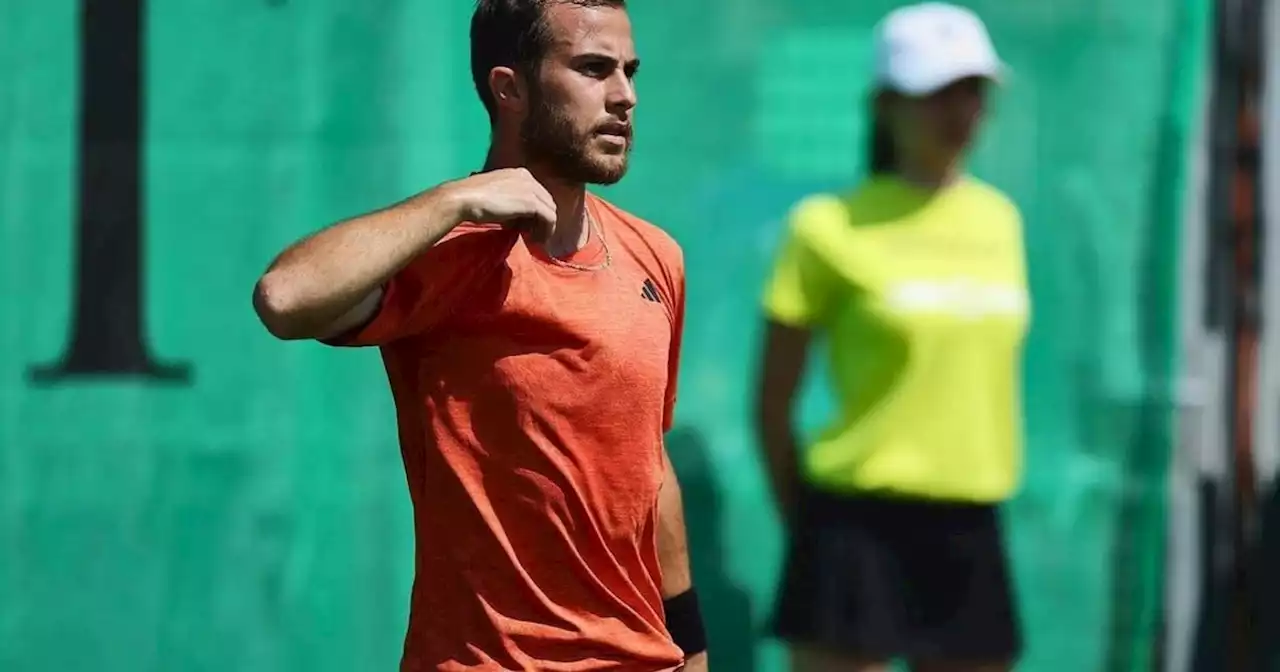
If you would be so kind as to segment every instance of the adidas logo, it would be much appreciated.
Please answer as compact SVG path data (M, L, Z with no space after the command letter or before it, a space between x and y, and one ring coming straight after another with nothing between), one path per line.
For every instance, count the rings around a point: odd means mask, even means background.
M641 296L646 300L657 303L662 303L660 296L657 291L655 286L650 279L646 278L642 287Z

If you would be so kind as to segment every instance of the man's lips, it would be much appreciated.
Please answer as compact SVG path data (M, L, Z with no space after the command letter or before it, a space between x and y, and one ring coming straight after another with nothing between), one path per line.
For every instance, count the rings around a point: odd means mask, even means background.
M631 140L632 130L630 124L616 123L612 123L603 125L597 129L597 134L616 137L625 140Z

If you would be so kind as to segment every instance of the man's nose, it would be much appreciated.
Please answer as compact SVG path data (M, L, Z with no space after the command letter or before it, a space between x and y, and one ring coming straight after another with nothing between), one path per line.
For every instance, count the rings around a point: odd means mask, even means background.
M629 110L637 104L638 100L634 81L619 69L610 79L610 85L607 100L607 104L611 110Z

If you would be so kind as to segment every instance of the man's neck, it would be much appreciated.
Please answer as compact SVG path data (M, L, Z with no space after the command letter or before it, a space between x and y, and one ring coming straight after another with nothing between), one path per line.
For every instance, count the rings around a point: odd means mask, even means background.
M585 184L564 181L543 167L528 164L521 156L501 152L492 147L485 161L485 171L507 168L526 167L535 178L551 195L556 206L557 220L555 230L549 239L538 242L548 254L558 257L567 255L585 247L591 234L587 221Z

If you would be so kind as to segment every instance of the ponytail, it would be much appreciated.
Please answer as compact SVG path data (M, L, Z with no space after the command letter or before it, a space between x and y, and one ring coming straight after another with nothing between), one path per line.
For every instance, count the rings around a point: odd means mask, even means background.
M869 107L869 117L870 131L868 137L868 171L870 175L876 176L894 173L897 169L897 151L888 125L882 118L878 101L882 93L877 93L872 96Z

